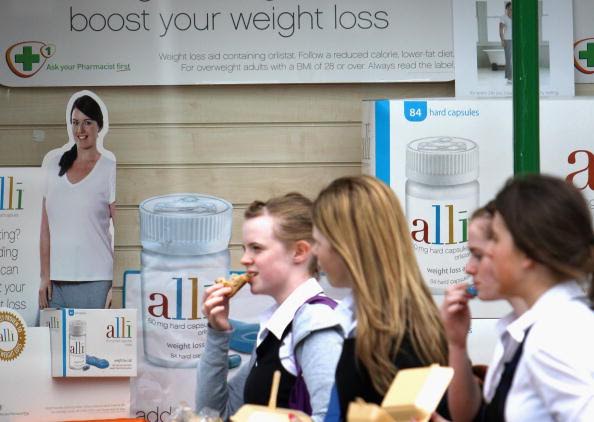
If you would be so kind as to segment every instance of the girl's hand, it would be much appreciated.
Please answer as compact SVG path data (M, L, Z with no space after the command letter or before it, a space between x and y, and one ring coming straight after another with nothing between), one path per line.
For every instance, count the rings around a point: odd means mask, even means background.
M206 290L203 296L203 303L202 310L203 314L208 320L210 326L214 329L220 331L228 331L232 328L229 322L229 300L228 295L231 291L231 287L226 287L219 283L215 283Z
M454 346L462 348L466 348L466 340L470 326L471 316L468 304L470 297L466 290L468 284L462 283L449 287L446 291L445 297L440 310L443 323L445 328L448 344Z

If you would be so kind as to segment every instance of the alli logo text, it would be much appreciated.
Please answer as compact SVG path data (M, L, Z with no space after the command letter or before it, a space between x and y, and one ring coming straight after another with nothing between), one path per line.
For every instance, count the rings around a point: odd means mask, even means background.
M20 316L12 310L3 307L0 311L0 362L7 362L16 359L24 350L26 342L26 325Z
M24 190L22 187L22 183L14 180L16 179L12 176L0 176L0 211L11 210L23 210L23 204Z

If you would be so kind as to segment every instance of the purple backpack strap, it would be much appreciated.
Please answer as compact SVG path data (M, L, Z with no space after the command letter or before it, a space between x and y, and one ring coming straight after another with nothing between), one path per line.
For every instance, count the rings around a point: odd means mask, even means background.
M295 382L291 390L288 402L289 408L303 411L309 415L313 414L310 401L310 397L303 375L302 369L297 359L296 355L294 354L297 373ZM337 307L337 302L327 296L322 294L318 294L304 301L304 304L323 304L333 309Z
M335 309L338 304L337 302L329 297L322 294L318 294L308 299L303 303L306 304L324 304L328 306L333 309Z

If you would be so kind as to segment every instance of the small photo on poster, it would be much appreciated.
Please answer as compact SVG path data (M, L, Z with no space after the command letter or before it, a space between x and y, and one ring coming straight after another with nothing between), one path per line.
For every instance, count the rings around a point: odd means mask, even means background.
M512 21L514 14L514 2L507 0L453 0L456 97L492 97L511 96L513 91L514 70L513 55L513 34ZM545 96L574 96L574 75L572 65L573 14L571 0L539 0L538 5L538 50L540 95Z

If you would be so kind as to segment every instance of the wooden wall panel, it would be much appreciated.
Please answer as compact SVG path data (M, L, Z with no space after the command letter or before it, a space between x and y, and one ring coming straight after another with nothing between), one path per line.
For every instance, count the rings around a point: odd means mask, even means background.
M166 193L181 192L195 192L222 197L235 204L246 204L257 198L266 198L297 190L308 196L315 196L321 188L337 177L360 173L360 163L353 164L316 166L312 165L293 166L273 165L255 167L236 165L221 167L123 167L118 169L117 184L117 204L124 206L132 206L137 205L146 198Z
M454 95L454 84L449 83L388 84L343 84L321 85L312 84L286 85L219 86L105 87L90 88L101 97L109 109L110 124L122 124L132 122L139 124L224 123L340 122L360 120L360 103L361 99L420 97L445 97ZM0 87L0 125L32 125L65 124L65 106L71 95L80 89L73 88L10 88Z
M115 154L118 164L139 164L143 165L160 164L271 163L328 162L357 162L360 158L359 129L360 123L301 124L275 124L211 126L188 125L180 126L136 125L111 127L105 138L104 146ZM59 127L47 126L35 128L0 128L0 166L14 164L29 166L39 166L45 154L50 150L61 147L66 143L68 136L64 125ZM43 137L41 141L33 141L34 136Z
M576 84L575 87L575 92L577 96L594 96L594 84Z

